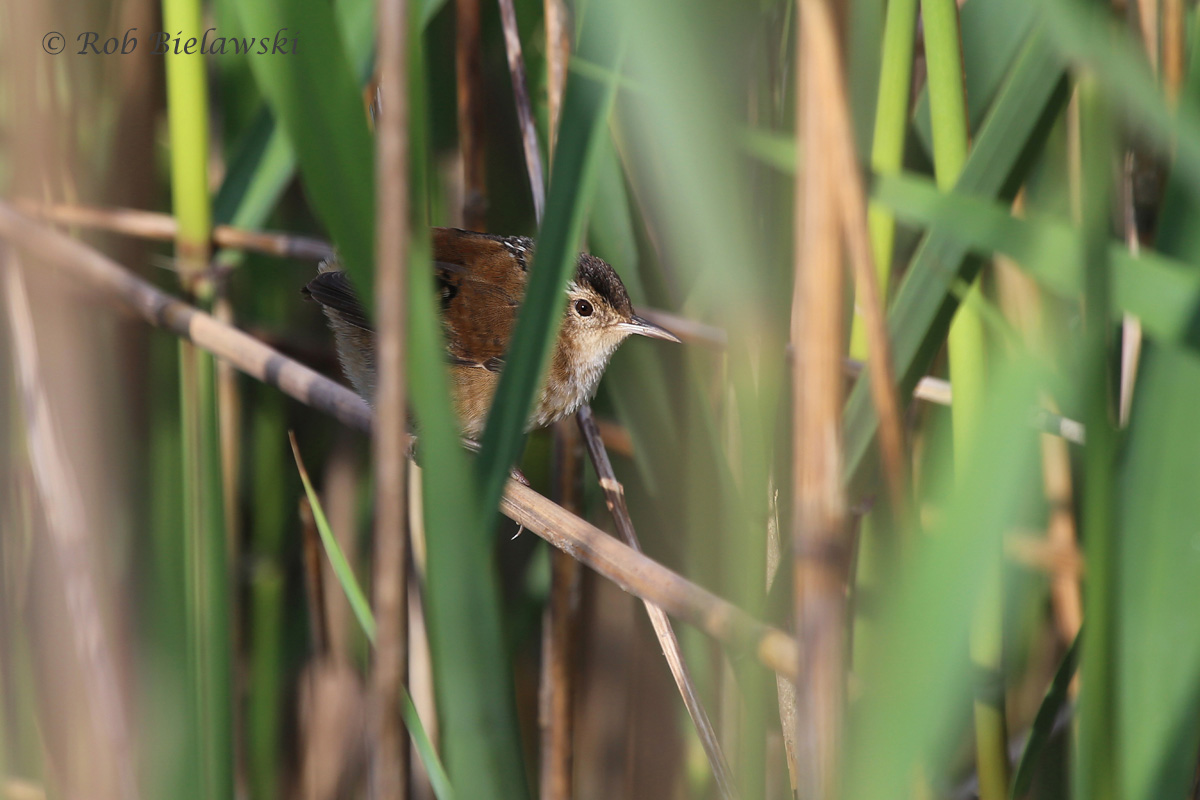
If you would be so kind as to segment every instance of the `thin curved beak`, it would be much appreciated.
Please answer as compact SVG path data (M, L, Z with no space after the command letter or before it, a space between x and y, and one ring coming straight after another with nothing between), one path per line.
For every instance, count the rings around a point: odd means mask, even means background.
M665 329L654 324L636 315L633 315L631 322L621 324L621 328L633 334L670 341L677 343L682 343L680 339Z

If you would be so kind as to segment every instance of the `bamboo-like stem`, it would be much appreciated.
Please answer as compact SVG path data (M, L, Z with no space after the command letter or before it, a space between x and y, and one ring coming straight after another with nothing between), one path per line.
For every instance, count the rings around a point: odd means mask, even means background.
M806 159L796 183L795 272L790 335L795 352L793 368L793 473L791 530L795 594L795 621L803 658L796 687L798 796L815 800L831 800L838 796L844 704L846 611L844 579L849 560L844 536L845 498L842 483L842 327L843 255L837 204L836 169L826 157ZM823 0L802 0L800 7L800 39L797 49L797 145L810 153L829 153L832 131L825 121L823 71L837 59L832 11Z
M670 669L714 774L721 796L728 798L737 797L736 785L722 751L719 739L703 706L683 658L682 651L671 624L664 611L653 603L645 601L646 609ZM577 413L577 421L595 467L619 536L629 547L640 551L640 545L626 505L624 488L616 477L595 423L590 407L586 405Z
M906 130L908 126L918 0L890 0L887 5L871 159L871 169L878 174L892 174L901 171ZM869 223L871 243L880 295L887 302L895 229L895 217L876 201L871 201L869 207ZM867 354L867 341L864 321L857 303L852 325L850 352L853 357L864 360ZM856 294L863 291L856 287Z
M539 224L544 216L545 202L545 175L528 90L524 62L513 0L498 0L505 41L505 46L512 82L516 108L536 218Z
M463 226L470 230L487 231L486 168L484 141L484 115L483 100L484 90L481 65L480 0L455 0L456 40L457 112L459 144L463 165Z
M211 355L181 341L179 365L180 373L184 510L186 620L189 655L189 699L193 704L197 739L193 763L197 765L202 796L229 796L234 790L234 721L232 647L227 541L222 531L224 519L230 517L223 504L218 420L214 384L214 364ZM178 225L174 242L181 284L188 295L208 299L214 295L209 270L212 217L208 181L208 128L209 108L204 57L199 53L174 55L165 65L170 148L172 210ZM199 32L203 29L201 3L197 0L163 0L163 25L168 30Z
M36 253L41 262L53 265L122 304L153 325L168 330L231 363L238 369L357 430L370 432L373 414L357 394L291 359L245 333L219 323L213 317L166 294L88 246L39 224L0 202L0 237L23 251ZM735 650L751 654L766 667L795 680L800 653L795 640L622 543L513 479L509 481L500 511L637 597L650 601L694 625Z
M380 112L376 124L376 341L377 384L373 436L373 456L375 476L375 515L372 593L377 630L370 684L370 786L374 797L403 799L409 797L409 745L400 712L408 674L408 629L407 442L405 333L407 325L407 272L410 230L408 163L408 87L407 82L409 7L406 0L381 0L377 7Z
M975 704L976 759L981 800L1007 800L1010 775L1002 664L1003 643L1002 560L998 551L993 567L989 569L971 632L971 658L991 686L977 686ZM969 137L957 6L953 0L923 0L936 183L944 191L952 190L966 161ZM952 417L955 465L959 473L972 456L972 443L982 423L980 416L986 392L986 360L984 322L971 298L980 292L977 280L959 307L952 322L948 342L951 377L955 387Z
M0 265L4 299L13 346L14 363L33 483L45 522L48 548L61 578L66 614L67 634L75 651L88 708L86 716L94 732L92 741L100 750L93 757L106 759L114 784L91 787L97 797L136 799L140 796L129 717L122 695L119 660L111 647L113 640L101 614L103 606L92 568L98 563L88 541L89 524L82 491L71 457L61 438L61 423L55 420L53 405L42 381L32 311L17 257L8 257Z

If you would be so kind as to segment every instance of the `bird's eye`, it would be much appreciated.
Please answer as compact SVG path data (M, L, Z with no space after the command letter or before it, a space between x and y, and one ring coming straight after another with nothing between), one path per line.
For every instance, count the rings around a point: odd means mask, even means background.
M582 317L590 316L593 312L592 304L587 299L579 299L575 301L574 306L576 313Z

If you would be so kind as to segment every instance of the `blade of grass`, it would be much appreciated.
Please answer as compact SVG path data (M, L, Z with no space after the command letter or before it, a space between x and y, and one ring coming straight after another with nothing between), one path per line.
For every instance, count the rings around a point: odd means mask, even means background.
M1109 187L1113 150L1108 109L1094 80L1087 75L1079 82L1084 246L1084 326L1080 380L1085 392L1085 423L1088 433L1084 456L1084 481L1082 489L1082 528L1088 574L1084 589L1084 611L1089 634L1081 649L1081 685L1077 759L1074 766L1073 796L1098 800L1120 797L1121 763L1117 709L1119 637L1117 612L1119 539L1114 517L1117 439L1111 413L1111 387L1109 371L1110 305L1111 282L1107 242L1110 223Z
M1019 800L1027 796L1059 716L1069 701L1069 688L1076 672L1082 628L1064 656L1040 705L1034 719L1015 771L1010 792L1010 800Z
M472 467L458 440L458 425L452 410L444 361L445 343L436 307L426 213L429 198L428 105L425 95L424 57L417 24L409 25L410 203L416 214L409 254L409 393L421 433L422 478L427 550L426 615L433 658L434 680L448 771L459 792L468 797L518 798L528 795L513 689L514 685L501 613L503 603L491 532L498 498L483 501Z
M324 549L341 587L364 633L374 646L376 641L377 627L367 599L329 526L328 521L301 457L294 431L288 431L289 441L295 461ZM400 712L423 764L427 769L436 797L440 800L451 800L455 795L447 774L428 736L406 689L401 686Z
M597 155L616 91L615 81L603 83L575 74L567 85L548 198L549 213L543 224L520 313L508 350L507 362L494 397L477 465L484 508L493 508L499 501L511 466L519 454L536 390L545 372L561 320L565 287L575 268L577 246L582 232L584 217L597 169ZM579 53L614 71L620 60L620 32L612 29L613 20L600 13L589 16L590 24L581 33Z

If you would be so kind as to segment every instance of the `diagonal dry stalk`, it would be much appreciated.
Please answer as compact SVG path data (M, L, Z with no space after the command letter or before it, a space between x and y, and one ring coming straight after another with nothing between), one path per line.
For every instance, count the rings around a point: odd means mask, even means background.
M532 195L536 219L540 223L544 215L545 203L545 177L528 90L524 62L513 0L498 0L505 41L506 52L512 80L514 96Z
M370 683L370 784L374 797L403 799L409 796L409 745L401 717L402 699L408 676L408 629L407 440L405 331L407 326L407 273L410 231L408 164L408 3L404 0L381 0L377 5L380 109L376 127L376 323L376 356L378 375L373 442L375 481L375 515L372 593L377 629Z
M659 640L663 647L663 652L713 771L722 796L732 798L737 796L736 786L721 748L719 739L700 700L683 657L679 643L665 611L649 601L645 601L646 610ZM617 480L589 406L585 406L577 413L577 421L596 469L601 486L605 493L606 503L613 516L620 537L629 547L640 551L640 545L627 508L623 485Z
M282 354L252 336L218 322L213 317L161 291L92 248L17 213L8 205L0 202L0 238L95 289L99 298L120 303L153 325L175 333L228 362L247 375L275 387L291 397L329 415L356 430L370 432L372 425L372 411L357 394ZM747 652L769 669L795 680L800 653L796 641L779 629L766 625L733 604L696 585L516 481L510 479L501 506L502 513L617 584L621 588L694 625L737 652Z

